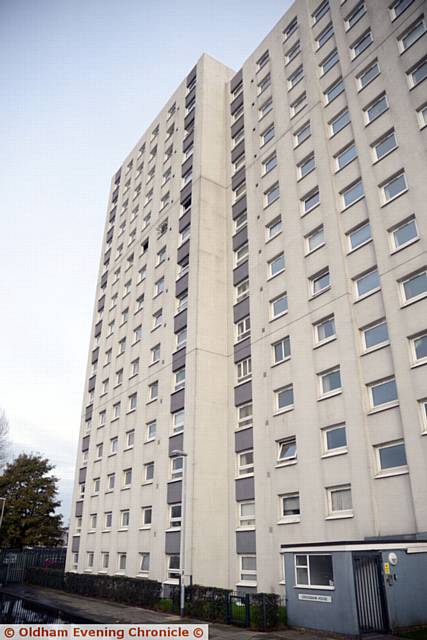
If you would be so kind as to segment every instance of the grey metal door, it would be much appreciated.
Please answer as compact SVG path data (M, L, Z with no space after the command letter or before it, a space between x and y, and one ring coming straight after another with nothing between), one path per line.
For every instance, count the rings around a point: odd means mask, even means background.
M388 632L388 622L382 567L381 555L377 553L353 553L353 561L356 597L359 626L360 633L384 632Z

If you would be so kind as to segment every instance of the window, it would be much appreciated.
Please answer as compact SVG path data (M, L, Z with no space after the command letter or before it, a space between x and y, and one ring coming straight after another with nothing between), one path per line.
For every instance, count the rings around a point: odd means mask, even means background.
M124 353L125 352L126 344L126 338L121 338L123 339L119 340L118 347L118 355L120 355Z
M423 270L401 281L400 284L402 296L404 302L408 302L417 300L427 295L427 270Z
M159 362L160 358L160 344L158 344L151 348L151 364L153 364Z
M181 573L180 568L180 556L178 555L168 555L168 579L178 579Z
M248 244L246 244L241 247L234 253L235 257L235 265L236 267L243 263L245 260L246 262L249 252Z
M393 406L397 404L398 400L397 389L394 376L389 378L378 382L371 383L368 387L371 409L374 409L378 407Z
M386 203L394 199L403 193L407 191L408 187L407 186L405 174L403 172L395 176L382 185L381 188L382 199L384 203Z
M115 473L110 473L112 474L108 474L107 479L107 486L109 491L113 490L115 487Z
M285 258L283 252L268 262L268 277L273 277L284 271L285 267Z
M247 358L236 363L237 383L240 383L251 378L251 358Z
M373 102L364 109L365 119L367 124L375 120L380 116L386 111L388 110L388 103L387 96L383 93L380 97L376 98L374 102Z
M181 411L175 412L173 415L173 421L172 419L173 424L172 427L173 433L180 433L184 431L184 412L182 409Z
M189 294L185 293L180 296L177 297L177 313L179 313L183 311L187 308L188 304L188 295Z
M320 66L321 74L324 75L338 63L339 59L337 50L335 47L331 53L326 56L319 66Z
M282 221L281 217L277 217L279 218L276 218L266 226L266 239L269 240L273 238L279 234L281 232L282 228Z
M379 65L377 60L372 63L359 74L356 77L359 90L363 89L367 85L380 74L380 70Z
M136 301L136 312L140 311L143 309L144 301L144 294L143 294L139 296Z
M295 554L295 585L302 587L306 586L323 587L334 587L333 567L331 555L309 554Z
M378 272L377 268L375 268L354 279L355 286L356 292L356 297L361 298L366 296L380 289L380 281Z
M155 283L154 296L152 297L155 297L161 294L164 290L165 282L164 277L162 277Z
M297 57L301 50L300 45L300 41L298 40L285 54L285 64L289 64L293 59Z
M310 278L310 285L311 295L315 296L326 290L330 287L330 277L329 268Z
M180 349L186 345L187 337L187 329L183 329L177 333L176 336L176 341L177 349Z
M270 98L262 104L259 108L259 118L260 120L270 112L272 111L273 107L273 103L272 98Z
M363 34L356 40L350 48L351 54L352 59L354 59L367 49L373 41L372 34L370 30L369 30Z
M261 70L268 62L269 60L269 52L268 50L263 53L263 54L258 60L256 64L257 66L257 71Z
M423 399L418 401L421 418L421 422L422 434L426 434L427 432L427 399Z
M140 555L140 565L139 572L142 573L148 573L150 568L150 553L148 552L142 552L138 555Z
M351 144L346 147L341 151L339 153L335 158L336 162L337 170L341 169L348 165L351 161L355 159L358 155L356 146L353 141Z
M334 100L337 97L344 91L344 83L341 77L339 80L338 80L324 92L325 100L326 104L328 104Z
M110 454L114 454L117 453L118 449L118 437L115 437L110 439Z
M386 344L388 344L389 340L387 324L385 320L381 320L377 322L366 327L361 330L362 338L363 348L365 352Z
M174 479L179 479L183 477L184 467L184 458L181 456L176 456L178 457L171 458L171 478Z
M273 343L272 347L273 349L273 359L274 365L284 361L289 358L291 354L290 345L290 338L291 337L287 336L277 342Z
M335 337L336 333L335 329L335 325L334 314L325 318L314 324L315 343L320 344Z
M262 94L270 85L271 83L271 78L269 73L261 79L257 86L258 90L258 95Z
M154 477L154 462L150 462L145 464L144 465L144 481L147 482L152 482Z
M252 475L254 472L254 459L253 450L247 450L237 454L237 468L238 476L243 476Z
M248 316L240 320L236 325L237 341L240 341L250 336L250 316Z
M329 516L342 515L352 515L352 502L351 489L350 484L338 487L332 487L327 489L328 509Z
M92 530L96 529L97 525L97 514L91 514L90 517L90 529Z
M137 393L133 393L135 394L130 395L128 399L128 411L132 411L136 410L137 406Z
M145 506L147 507L142 507L142 526L143 528L147 528L151 527L152 521L152 507L150 506Z
M104 426L106 423L106 410L104 410L99 413L99 426Z
M306 93L304 93L290 105L290 111L291 117L294 117L304 109L306 105Z
M120 402L113 404L113 419L116 419L120 417L121 408L121 404Z
M416 221L414 215L412 217L400 223L395 227L389 231L392 250L396 251L411 244L419 238Z
M273 185L266 191L264 193L265 206L269 206L270 205L278 199L280 195L279 185L280 184L276 183Z
M300 521L300 501L299 494L297 493L295 494L288 494L280 497L281 507L281 521L296 522Z
M323 0L325 1L321 2L312 14L312 19L313 25L314 25L321 20L320 19L329 11L329 0Z
M278 412L292 409L294 405L294 400L293 385L291 384L279 389L274 392L275 396L275 411Z
M366 222L351 231L347 234L350 250L350 252L362 246L368 242L372 239L370 226L369 222Z
M94 567L94 552L87 552L87 567L91 569Z
M409 48L413 44L426 32L426 25L424 17L420 17L406 31L398 40L399 51L403 52Z
M265 175L266 174L277 166L277 158L276 153L274 153L265 160L262 162L263 170L263 175ZM278 189L278 184L277 187Z
M239 556L240 560L240 581L246 583L255 583L257 578L256 569L256 556L244 555Z
M328 427L322 430L323 448L325 454L335 453L341 453L347 450L347 444L346 427L344 424L334 425L335 426Z
M131 373L130 377L136 376L139 372L139 357L131 362Z
M234 171L237 172L245 163L245 155L243 152L236 160L233 165Z
M182 509L181 504L177 503L179 504L174 504L170 505L170 520L169 524L170 528L176 528L181 527L181 525Z
M118 571L125 571L126 569L126 553L119 553L118 556Z
M145 442L150 442L154 440L155 440L156 434L156 420L154 420L147 423L146 426Z
M244 139L244 128L242 127L233 137L233 149L235 148L242 139Z
M132 469L130 468L123 471L123 485L124 487L128 487L131 485L132 479Z
M364 197L364 190L361 178L354 183L345 189L341 194L342 199L344 208L346 208L350 206L359 200Z
M252 414L253 410L252 403L248 403L237 407L237 428L251 427L253 423L252 418Z
M286 439L278 442L278 454L277 458L278 462L284 462L297 459L297 451L296 436L291 437Z
M305 238L306 242L306 255L314 251L325 244L324 233L324 229L322 224L320 227L318 227L313 231Z
M174 391L178 391L185 388L185 367L183 367L175 372L174 377Z
M76 533L81 532L82 524L82 517L77 517L75 521L75 531Z
M247 213L245 212L240 215L234 220L235 228L235 232L237 232L241 229L247 225Z
M302 200L302 205L303 215L307 213L317 206L320 202L320 193L318 188L317 188L305 196Z
M133 329L133 344L134 344L139 341L142 337L142 327L143 326L139 325Z
M317 49L319 49L333 36L334 32L333 28L332 23L329 23L326 27L316 38L317 45Z
M414 337L410 339L410 342L412 361L413 364L425 364L427 361L427 333L423 333Z
M157 265L159 265L166 260L166 247L164 247L158 252L157 253Z
M107 529L111 528L112 526L112 512L105 512L104 517L104 528Z
M122 510L121 513L120 527L128 527L129 525L130 518L130 514L129 510Z
M103 454L103 443L100 443L96 445L96 459L98 459L102 458Z
M300 179L304 177L314 170L315 166L315 160L314 153L312 153L308 156L297 165L298 171L298 176Z
M288 78L287 80L288 84L288 88L289 90L296 86L303 78L304 76L303 65L300 65Z
M275 132L274 125L275 124L271 125L265 130L261 133L261 146L267 144L270 140L274 138Z
M149 401L157 400L158 396L158 381L156 381L149 385L148 390L148 397Z
M238 503L239 517L239 523L238 525L240 528L253 527L255 526L255 502L251 501L243 502Z
M380 473L384 471L387 472L390 470L399 471L407 471L407 463L405 447L403 440L393 442L375 447L377 459L377 468Z
M381 159L392 151L397 148L397 142L394 130L392 130L372 145L372 151L374 159L377 161Z
M288 302L287 295L288 294L284 293L270 302L272 320L284 314L288 311Z
M309 121L301 128L296 132L292 135L294 135L294 146L296 147L310 137L311 133L311 129Z
M392 20L396 19L398 17L412 4L413 0L396 0L392 5L390 8Z
M109 565L109 552L102 552L101 555L101 566L103 570L108 569Z
M155 329L161 326L162 325L163 317L162 309L159 309L158 311L153 314L153 323L152 328Z
M424 128L427 124L427 105L425 105L418 109L417 114L419 122L420 128Z
M360 2L351 12L345 19L345 27L347 31L351 29L366 13L366 9L365 2Z
M340 366L333 369L319 374L318 375L320 387L320 394L322 397L334 394L338 391L342 389L341 377L340 370Z
M350 115L348 109L346 109L332 119L329 124L331 132L331 135L335 135L350 123Z
M298 26L297 17L291 20L291 21L284 30L283 32L284 36L284 41L285 41L297 30Z

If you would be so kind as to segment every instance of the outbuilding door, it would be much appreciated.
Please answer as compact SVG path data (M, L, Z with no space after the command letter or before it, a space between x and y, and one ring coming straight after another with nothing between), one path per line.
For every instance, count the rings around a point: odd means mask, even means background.
M353 553L353 561L355 585L356 599L358 615L359 628L360 634L378 632L386 633L389 629L382 569L382 563L381 554L374 552L372 553Z

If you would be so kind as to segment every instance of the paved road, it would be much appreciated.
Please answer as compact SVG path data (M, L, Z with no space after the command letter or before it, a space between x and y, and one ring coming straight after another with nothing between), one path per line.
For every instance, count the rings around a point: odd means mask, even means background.
M70 615L82 617L94 623L153 624L176 624L181 622L194 623L207 623L202 621L191 619L182 620L179 616L110 602L105 600L80 596L50 589L27 585L8 585L3 592L35 602L39 604L59 609ZM317 632L310 632L290 629L267 633L263 633L221 624L209 624L209 638L213 640L329 640L328 635Z

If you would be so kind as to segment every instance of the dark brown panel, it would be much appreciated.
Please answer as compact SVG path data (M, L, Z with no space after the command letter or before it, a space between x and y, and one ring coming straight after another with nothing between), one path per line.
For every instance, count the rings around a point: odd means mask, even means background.
M189 209L179 220L179 232L181 233L191 222L191 209Z
M102 328L102 320L99 320L95 326L94 336L97 337L101 334Z
M248 278L248 262L246 259L246 261L234 269L233 274L233 285L235 286L241 282L245 279Z
M243 92L242 92L231 102L230 109L231 115L232 115L239 109L242 104L243 106Z
M184 441L184 434L182 433L170 437L169 440L168 453L169 457L173 451L183 451Z
M170 413L174 413L184 408L185 404L185 389L183 389L171 394L170 399Z
M88 381L88 390L89 392L95 389L96 383L96 375L94 375L90 377Z
M81 447L82 452L87 451L89 448L90 436L88 435L84 437L83 436L82 443L82 449Z
M176 297L178 297L184 292L189 289L188 288L188 279L189 275L187 272L185 275L180 278L176 281L175 294Z
M232 215L233 219L235 219L242 213L247 210L247 200L246 195L244 195L233 205L232 210Z
M190 72L187 77L186 80L186 85L187 87L191 85L192 81L193 82L197 75L197 64Z
M233 164L245 151L245 141L241 140L233 149L231 153L231 160Z
M192 168L193 158L193 156L191 156L182 164L181 175L183 176Z
M178 264L180 264L184 261L186 260L189 255L190 251L190 239L188 239L178 248L177 253L177 260Z
M167 485L167 503L172 504L181 502L182 488L182 481L169 482Z
M196 93L196 87L193 87L193 88L187 95L185 99L185 107L187 108L190 103L192 102L195 97Z
M183 152L186 152L189 147L193 144L194 140L194 131L193 131L187 135L187 136L183 141Z
M186 350L185 346L183 348L173 353L172 358L172 369L174 372L181 368L185 366Z
M177 333L187 326L187 309L185 309L174 317L174 333Z
M235 190L245 181L246 177L246 171L245 167L243 167L233 175L232 180L231 187L232 185L232 190Z
M253 447L253 429L252 428L248 429L244 429L235 433L235 452L238 452L254 448Z
M246 339L241 341L234 346L234 364L242 360L251 356L251 348L250 339L249 337Z
M254 481L254 477L250 477L246 478L242 478L235 481L236 501L252 500L255 498Z
M250 307L249 300L249 296L243 300L235 305L234 304L233 311L233 319L234 323L249 315Z
M231 80L230 85L231 92L234 92L237 87L242 81L243 74L243 70L241 69L240 69Z
M187 115L184 120L184 129L187 130L192 130L194 124L195 116L196 109L194 107Z
M96 362L98 360L99 354L99 346L92 351L92 356L91 360L92 364Z
M104 295L98 300L98 304L97 309L99 312L103 310L105 303L105 295Z
M231 128L231 137L234 138L240 131L244 126L244 118L243 113L238 119L236 122L234 122Z
M232 241L233 251L235 251L247 243L248 239L248 233L247 226L243 227L238 233L233 236Z
M182 203L191 195L192 189L192 183L191 181L186 185L184 186L180 193L180 202Z
M235 406L239 406L243 404L252 400L252 387L251 380L247 382L242 384L234 388L234 394Z

